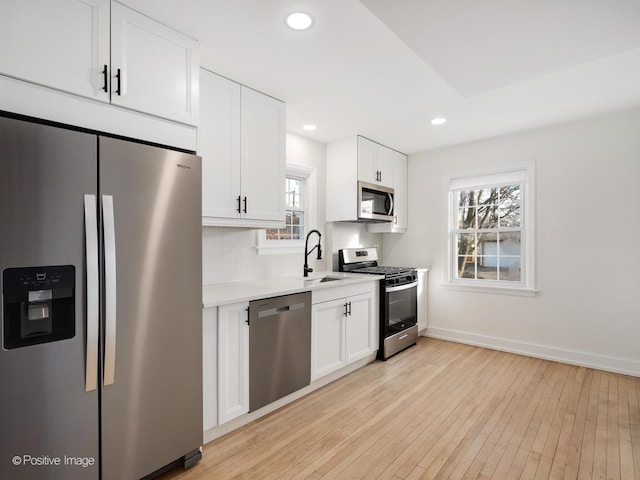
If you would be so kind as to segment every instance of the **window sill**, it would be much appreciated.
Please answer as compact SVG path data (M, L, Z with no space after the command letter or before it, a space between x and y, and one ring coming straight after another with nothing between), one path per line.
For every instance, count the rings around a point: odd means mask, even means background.
M291 254L301 254L304 249L304 242L300 241L296 241L286 245L281 245L259 244L256 248L258 255L268 255Z
M476 285L453 283L445 283L441 285L447 290L478 293L491 294L507 295L529 297L535 297L539 290L529 288L489 285Z

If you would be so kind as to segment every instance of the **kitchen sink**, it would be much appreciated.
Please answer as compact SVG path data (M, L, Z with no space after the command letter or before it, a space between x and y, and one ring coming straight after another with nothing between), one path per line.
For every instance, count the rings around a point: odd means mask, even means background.
M342 278L330 277L326 276L328 277L322 277L319 281L319 283L327 282L332 281L339 280Z
M310 278L304 279L305 286L306 285L315 285L321 283L329 282L333 281L342 280L345 278L341 277L323 276L325 277L314 278Z

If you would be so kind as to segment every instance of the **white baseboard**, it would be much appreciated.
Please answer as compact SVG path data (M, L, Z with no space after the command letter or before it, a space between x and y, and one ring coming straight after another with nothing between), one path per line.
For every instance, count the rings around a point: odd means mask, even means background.
M611 372L640 377L640 361L636 360L600 355L581 351L577 351L518 341L508 339L434 327L428 327L425 331L421 332L424 336L482 347L564 363L592 368Z

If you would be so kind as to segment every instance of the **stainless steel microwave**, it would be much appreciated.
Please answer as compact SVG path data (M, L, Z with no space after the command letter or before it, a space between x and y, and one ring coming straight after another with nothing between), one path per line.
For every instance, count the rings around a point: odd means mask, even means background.
M365 182L358 181L358 220L362 221L379 222L392 222L394 219L394 189Z

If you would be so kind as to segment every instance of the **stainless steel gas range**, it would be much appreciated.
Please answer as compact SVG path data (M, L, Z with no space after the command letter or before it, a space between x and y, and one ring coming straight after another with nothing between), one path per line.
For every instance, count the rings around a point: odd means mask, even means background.
M380 284L380 343L378 353L378 358L385 359L415 344L418 336L417 315L417 273L415 268L407 267L391 267L378 265L378 250L374 247L366 248L351 248L339 250L339 270L345 272L365 274L385 275Z

